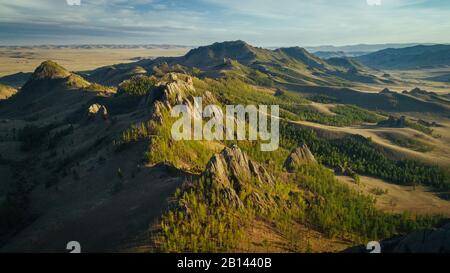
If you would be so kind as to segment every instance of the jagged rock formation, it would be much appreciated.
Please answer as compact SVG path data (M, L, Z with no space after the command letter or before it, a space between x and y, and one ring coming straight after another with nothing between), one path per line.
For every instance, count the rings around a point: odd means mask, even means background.
M109 116L107 108L103 105L99 104L92 104L88 109L88 117L92 119L101 120L99 119L108 120Z
M194 101L194 97L202 97L204 106L206 104L214 104L218 102L211 92L199 94L194 87L192 78L186 75L173 73L169 73L158 83L156 88L144 99L143 105L150 105L151 118L157 122L162 123L163 113L165 111L169 111L176 105L186 104L192 114L194 119L202 119L202 113L198 113L193 109L195 108Z
M307 145L303 144L302 146L297 148L293 151L291 153L286 160L284 164L284 166L289 172L293 171L299 166L306 163L317 163L317 162L314 156Z
M7 99L12 96L16 94L17 92L18 91L14 88L6 85L0 84L0 100Z
M213 180L212 187L218 191L221 198L236 207L243 207L243 204L248 202L261 210L271 204L270 198L256 190L264 184L274 184L273 178L264 167L250 159L238 146L226 147L220 154L215 154L210 160L203 175ZM241 200L241 193L250 188L252 188L251 193Z

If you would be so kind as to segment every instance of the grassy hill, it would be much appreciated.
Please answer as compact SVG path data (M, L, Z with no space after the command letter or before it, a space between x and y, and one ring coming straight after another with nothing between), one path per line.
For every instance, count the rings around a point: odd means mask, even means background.
M17 93L17 90L14 88L6 85L0 84L0 100L6 99L12 96Z
M354 58L364 64L370 67L378 69L414 69L427 68L446 67L450 66L450 45L432 45L428 46L418 45L419 46L397 49L386 49L365 55Z
M232 41L209 45L190 50L186 55L181 57L159 58L152 60L143 60L135 63L112 66L108 68L118 71L127 71L137 67L141 67L150 73L156 68L166 72L170 70L177 72L189 72L198 76L213 77L236 77L270 86L278 82L293 82L301 84L306 84L326 86L353 86L354 81L369 82L383 82L379 78L359 69L344 69L340 66L334 66L309 53L305 49L296 47L271 50L252 46L242 41ZM102 83L106 81L105 75L101 75L99 69L89 72L92 81Z

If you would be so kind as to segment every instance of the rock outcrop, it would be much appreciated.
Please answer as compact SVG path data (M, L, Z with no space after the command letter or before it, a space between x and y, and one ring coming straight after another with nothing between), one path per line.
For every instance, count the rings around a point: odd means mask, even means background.
M317 163L317 162L314 156L307 145L303 144L302 146L297 148L293 151L291 153L286 160L284 164L284 166L289 172L293 171L297 168L303 164L308 163Z
M217 190L220 197L228 203L236 207L242 207L244 203L248 203L260 209L268 206L271 202L267 196L256 190L265 184L273 185L274 181L272 176L267 171L264 167L250 159L238 146L226 147L220 154L215 154L210 160L203 175L208 178L212 179L212 191ZM242 192L250 192L243 198Z
M161 124L164 111L170 111L175 105L186 105L192 114L194 119L202 119L202 113L198 113L194 110L195 106L194 97L202 97L203 105L212 104L217 104L217 101L213 94L207 91L201 94L196 91L191 77L183 74L169 73L156 85L156 88L150 92L141 104L146 106L150 105L151 118Z
M88 117L92 119L99 120L108 120L109 118L108 110L107 109L104 105L98 104L92 104L88 109Z

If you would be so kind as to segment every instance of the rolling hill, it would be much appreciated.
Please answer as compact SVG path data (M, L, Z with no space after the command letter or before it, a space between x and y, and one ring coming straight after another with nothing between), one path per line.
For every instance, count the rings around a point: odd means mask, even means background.
M17 90L14 88L13 87L1 84L0 85L0 100L7 99L17 93Z
M254 47L242 41L230 41L205 46L190 50L186 55L181 57L159 58L152 60L144 60L133 63L113 66L108 68L125 71L137 67L141 67L150 73L156 67L166 70L176 65L178 66L178 72L196 69L200 69L204 76L214 77L225 76L239 77L243 79L248 79L258 82L265 82L270 85L276 82L293 82L304 84L327 86L340 86L345 85L352 86L354 81L380 83L384 81L366 72L353 69L349 70L340 66L334 66L308 52L304 49L299 47L283 48L272 50ZM96 69L87 73L86 77L95 82L104 83L105 81ZM114 84L119 84L117 80Z
M450 45L429 45L431 46L418 45L418 46L396 49L386 49L365 55L354 58L364 64L370 67L378 69L413 69L445 67L450 66Z

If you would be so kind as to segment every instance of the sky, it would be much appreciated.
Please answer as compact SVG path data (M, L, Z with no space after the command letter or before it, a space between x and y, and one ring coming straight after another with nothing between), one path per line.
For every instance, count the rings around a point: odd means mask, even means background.
M208 44L219 41L242 40L257 46L298 46L394 43L450 43L450 0L243 0L0 0L0 45L63 44L171 44L195 46Z

